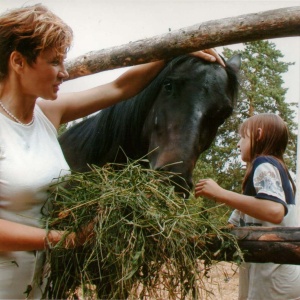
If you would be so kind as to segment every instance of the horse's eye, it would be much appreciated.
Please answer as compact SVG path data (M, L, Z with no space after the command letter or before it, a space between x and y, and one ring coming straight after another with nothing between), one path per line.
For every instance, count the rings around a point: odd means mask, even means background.
M172 82L170 80L166 80L164 83L164 89L169 93L171 93L173 88Z

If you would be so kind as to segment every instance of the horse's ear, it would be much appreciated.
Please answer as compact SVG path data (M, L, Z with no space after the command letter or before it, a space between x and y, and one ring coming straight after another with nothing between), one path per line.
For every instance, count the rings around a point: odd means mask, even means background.
M234 71L238 73L240 69L241 65L241 54L237 54L233 56L228 60L227 59L226 65L230 66Z

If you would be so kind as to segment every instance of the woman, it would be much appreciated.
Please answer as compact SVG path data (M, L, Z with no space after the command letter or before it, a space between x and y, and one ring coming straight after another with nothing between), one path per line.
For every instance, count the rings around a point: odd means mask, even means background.
M45 7L41 5L34 5L10 11L0 16L0 178L0 299L40 298L42 291L43 250L49 246L57 244L65 233L45 230L41 223L41 209L45 203L49 186L60 176L67 174L69 169L57 140L57 129L62 124L85 116L133 96L143 89L158 73L164 65L163 61L138 66L130 69L114 81L82 92L70 93L58 96L59 85L69 76L63 64L66 54L72 43L73 35L71 28ZM208 60L224 64L213 49L193 54ZM67 236L66 247L79 245L84 242L85 237L77 237L72 233ZM87 230L87 236L91 233Z
M286 125L280 117L274 114L260 114L249 118L240 127L241 138L238 144L242 160L247 163L247 169L242 186L243 194L237 193L223 189L217 183L210 179L201 179L195 186L195 197L203 196L225 204L235 209L228 221L236 226L267 226L271 227L278 226L285 227L298 226L295 202L295 185L289 173L283 158L288 142L288 130ZM270 263L245 263L240 268L239 276L240 280L239 289L239 299L255 300L284 299L300 299L300 265L281 265Z

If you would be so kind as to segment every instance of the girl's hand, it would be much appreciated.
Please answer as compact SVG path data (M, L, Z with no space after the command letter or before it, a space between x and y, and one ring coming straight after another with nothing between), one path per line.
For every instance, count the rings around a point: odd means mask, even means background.
M200 196L204 197L217 201L221 198L223 192L223 188L220 187L214 180L210 179L202 179L196 184L195 189L195 196L198 197Z

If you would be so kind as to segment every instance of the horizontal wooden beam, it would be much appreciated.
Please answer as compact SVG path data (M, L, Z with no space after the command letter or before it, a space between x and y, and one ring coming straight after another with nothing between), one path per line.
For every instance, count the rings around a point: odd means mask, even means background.
M239 245L244 254L244 258L246 262L264 263L269 262L280 264L293 264L300 265L300 227L242 227L240 228L234 228L231 233L236 236Z
M66 62L66 67L70 75L69 80L103 71L127 66L131 66L163 59L169 59L175 56L203 49L257 40L298 36L300 35L300 6L297 6L243 15L200 23L195 25L150 38L144 39L119 46L90 52Z

